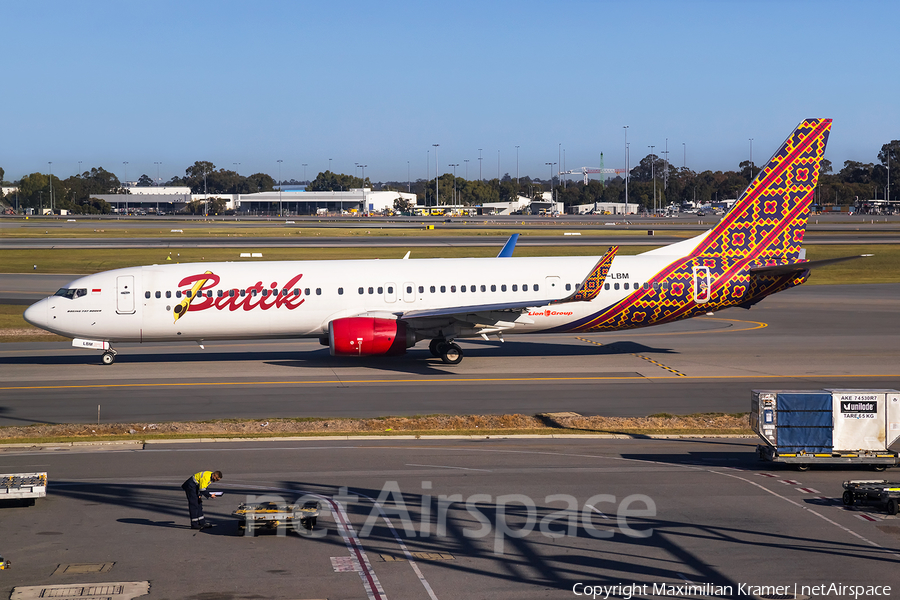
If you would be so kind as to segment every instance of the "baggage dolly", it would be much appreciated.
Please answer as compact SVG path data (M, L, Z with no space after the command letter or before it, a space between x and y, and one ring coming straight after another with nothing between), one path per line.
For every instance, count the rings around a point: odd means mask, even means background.
M867 502L884 504L889 515L896 515L900 510L900 482L890 482L886 480L852 480L843 482L844 491L842 497L843 505L850 506L858 503Z
M319 515L319 501L309 500L300 505L275 502L265 502L253 504L242 503L232 514L238 519L240 531L250 530L250 532L258 528L276 529L280 527L294 527L298 524L308 531L314 529Z

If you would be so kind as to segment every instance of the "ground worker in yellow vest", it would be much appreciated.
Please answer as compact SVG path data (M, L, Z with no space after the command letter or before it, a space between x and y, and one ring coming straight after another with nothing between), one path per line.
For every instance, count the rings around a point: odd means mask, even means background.
M182 487L186 494L188 502L192 529L205 529L213 526L210 524L206 523L202 507L202 502L201 497L212 498L213 496L207 490L209 485L222 479L222 473L219 471L201 471L188 478L184 483Z

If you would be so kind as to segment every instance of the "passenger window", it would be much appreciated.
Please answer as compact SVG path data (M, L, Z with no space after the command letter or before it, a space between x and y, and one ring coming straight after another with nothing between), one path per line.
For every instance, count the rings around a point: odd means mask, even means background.
M299 288L295 288L294 291L294 296L298 296L300 295L300 291ZM307 290L307 295L308 293L308 288Z
M308 296L311 295L311 291L310 288L305 288L304 291L304 295Z
M374 289L373 287L369 287L368 290L368 294L374 294Z
M667 282L663 282L662 285L662 287L664 290L668 290L669 288L669 283Z
M212 290L208 290L207 293L207 297L210 298L212 297Z
M406 291L407 294L412 294L413 292L413 287L411 286L407 286Z
M491 290L492 292L496 292L496 285L492 284L491 286Z
M263 289L261 293L263 297L268 297L268 289Z
M617 290L621 289L620 288L620 284L619 283L615 283L614 285L614 289Z
M361 295L364 294L364 289L363 287L359 287L358 289L358 293Z
M652 288L654 291L658 291L660 289L659 287L659 283L657 282L653 282L652 284Z
M177 290L175 295L177 299L178 298L181 298L182 294L183 293L179 290Z
M230 290L229 291L229 296L231 297L235 297L236 294L234 293L237 292L233 289L232 289Z
M567 283L566 285L565 283L565 289L566 291L570 291L571 289L571 284Z
M627 282L623 284L625 290L629 290L629 282L628 284Z
M484 292L486 291L486 287L485 285L481 285L480 288L481 291Z
M609 283L605 283L604 286L604 290L608 290L607 291L610 289L610 285Z
M507 287L506 284L501 284L501 292L505 292L507 291Z
M528 286L527 284L523 284L522 289L523 292L527 292L528 290Z
M317 288L316 291L316 295L321 295L321 288Z
M453 293L457 292L456 291L456 287L455 285L451 285L450 287L450 291Z
M246 291L245 289L241 289L240 291L240 295L241 297L245 297L246 293Z
M394 292L394 290L392 286L388 286L387 290L388 294L393 294Z
M513 292L517 292L518 291L518 287L517 284L513 284L511 287L511 289Z
M535 291L539 291L539 286L538 284L534 284L533 289Z
M254 289L252 290L251 291L251 295L254 296L254 297L258 295L258 290Z
M467 289L465 285L462 285L460 289L461 292L466 292L467 290Z
M151 298L151 293L150 291L146 291L145 294L145 298L147 298L147 299Z
M420 294L423 293L424 293L424 286L419 286L418 290Z
M430 291L431 293L435 293L436 289L435 286L430 286Z
M446 286L442 286L444 285L440 286L440 291L441 293L445 293L446 291Z
M338 290L338 294L341 295L345 292L344 291L342 287L339 287Z
M172 295L171 291L167 291L166 290L165 295L167 299L172 297Z

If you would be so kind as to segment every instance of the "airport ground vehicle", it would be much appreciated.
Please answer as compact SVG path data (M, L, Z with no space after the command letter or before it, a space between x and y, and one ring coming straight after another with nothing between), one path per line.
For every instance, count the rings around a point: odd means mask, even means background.
M46 496L47 476L47 472L37 472L33 473L0 474L0 500L11 500L32 499Z
M900 393L895 390L753 390L751 394L750 426L765 443L756 447L760 460L794 464L800 471L816 464L868 465L877 470L900 464L900 454L889 449L890 445L900 437Z
M843 504L849 506L865 502L882 504L890 515L896 515L900 510L900 482L890 482L886 480L851 480L843 483L844 490L842 497Z
M263 502L252 504L242 503L232 514L239 520L239 528L243 531L248 529L252 533L254 529L260 528L275 529L280 527L293 528L298 524L308 531L314 529L319 515L319 502L314 500L308 500L301 505L272 502Z

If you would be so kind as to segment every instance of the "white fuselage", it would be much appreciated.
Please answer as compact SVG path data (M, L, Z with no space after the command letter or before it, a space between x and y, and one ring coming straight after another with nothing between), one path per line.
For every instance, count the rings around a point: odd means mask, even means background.
M491 258L441 259L306 261L172 264L120 269L83 277L70 283L67 289L79 292L47 298L26 309L25 319L38 326L64 336L111 342L322 337L332 320L366 314L393 318L417 311L474 307L535 300L534 308L523 314L506 333L531 333L563 326L618 302L674 259L665 255L615 257L606 280L608 284L593 301L547 305L570 295L597 262L599 257ZM202 282L202 287L190 297L190 307L176 319L176 306L185 301L188 293Z

